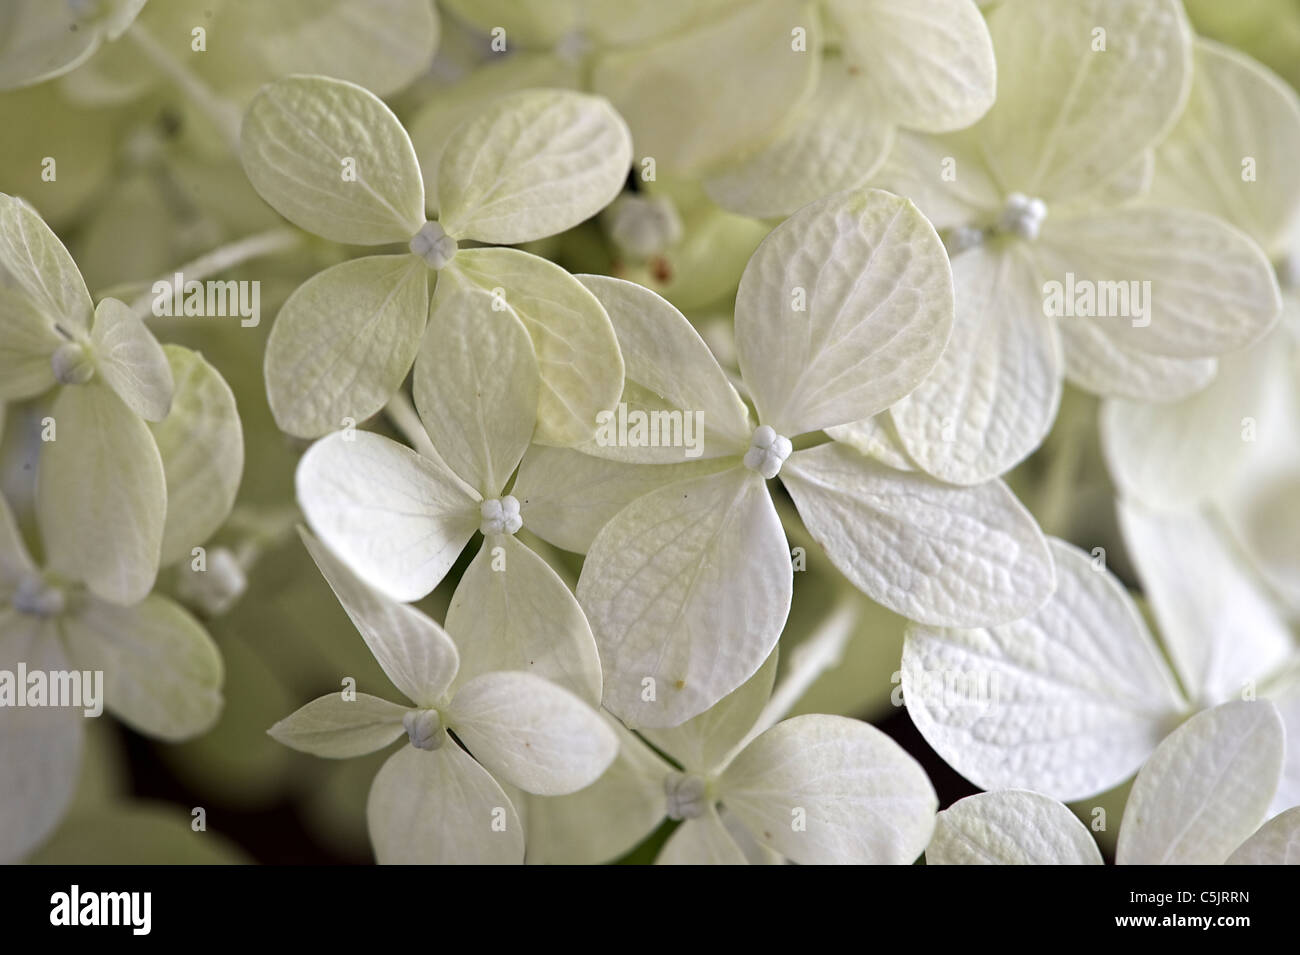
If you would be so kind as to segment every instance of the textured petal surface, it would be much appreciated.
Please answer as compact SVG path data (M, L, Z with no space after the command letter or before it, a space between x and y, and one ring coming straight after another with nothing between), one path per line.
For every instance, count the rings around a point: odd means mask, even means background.
M934 836L925 852L927 865L1102 865L1102 856L1087 828L1068 808L1054 799L1028 791L1005 790L979 794L962 799L938 814Z

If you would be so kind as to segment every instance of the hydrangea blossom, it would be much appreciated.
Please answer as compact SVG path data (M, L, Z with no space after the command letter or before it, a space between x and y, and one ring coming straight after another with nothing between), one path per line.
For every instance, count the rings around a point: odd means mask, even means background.
M640 475L603 467L571 454L541 472L524 467L515 494L529 511L535 497L553 502L571 486L584 498L598 482L607 498L638 492L594 535L577 589L601 650L607 708L634 728L674 726L707 709L750 677L774 647L788 613L793 579L788 544L764 482L779 475L812 533L841 572L872 597L905 615L934 622L1010 620L1039 606L1052 589L1051 561L1035 523L1004 486L994 483L971 489L950 488L919 474L894 471L837 442L793 451L793 441L892 404L928 372L942 349L950 320L949 273L938 237L910 203L880 191L842 193L803 209L765 238L744 272L736 305L737 348L744 382L757 410L758 426L705 345L680 314L649 292L609 278L585 277L614 319L629 375L623 402L630 409L669 409L699 417L705 437L698 462L687 461L684 448L586 444L584 452L645 464Z
M1162 741L1137 776L1122 817L1116 861L1120 864L1297 864L1300 860L1300 806L1281 813L1262 825L1280 770L1284 731L1275 708L1267 702L1229 702L1195 716ZM1040 793L1004 789L964 798L937 815L934 837L926 851L927 864L986 864L1071 865L1102 864L1102 857L1087 828L1064 805Z
M1249 344L1265 333L1277 317L1281 299L1268 261L1256 244L1228 223L1198 210L1126 203L1147 181L1148 151L1167 135L1185 106L1192 75L1192 41L1180 3L1174 0L1081 0L1077 3L1028 0L994 6L987 16L1001 75L997 103L968 131L939 138L903 133L875 182L912 198L946 236L951 250L958 307L953 337L934 374L888 414L909 456L927 471L950 482L971 483L1005 472L1037 447L1055 419L1063 378L1103 395L1172 400L1205 386L1213 369L1206 360Z
M596 784L574 795L555 799L529 799L525 813L531 860L600 862L640 842L666 818L682 821L658 855L659 864L739 864L787 859L803 864L909 864L929 841L938 801L922 768L894 742L869 724L838 716L804 715L777 722L767 707L776 670L775 654L743 686L704 713L675 728L645 732L653 748L625 730L619 760Z
M268 342L265 368L271 409L284 431L313 438L376 414L398 388L415 360L430 316L477 299L502 315L522 321L532 337L542 375L537 441L571 445L591 435L596 412L614 402L621 388L622 366L612 328L599 303L562 269L539 257L511 249L459 247L464 241L515 244L557 233L595 214L619 193L631 160L629 135L622 120L600 99L572 92L532 90L499 100L454 131L439 166L438 219L427 220L420 167L406 130L382 101L359 86L322 77L292 77L267 85L245 114L241 145L244 167L255 189L281 214L304 229L334 241L363 245L407 244L406 254L368 256L334 265L305 282L282 307Z
M502 671L462 674L458 647L441 627L412 607L390 600L357 578L321 544L304 533L303 539L317 564L387 676L416 705L402 706L368 694L335 693L316 699L270 729L270 734L288 746L319 756L343 759L379 750L405 735L408 742L386 760L371 786L367 809L371 840L380 863L522 863L525 837L515 807L496 778L533 794L558 795L582 789L596 780L615 758L619 739L593 709L570 692L530 673ZM463 635L460 647L467 650L479 635Z

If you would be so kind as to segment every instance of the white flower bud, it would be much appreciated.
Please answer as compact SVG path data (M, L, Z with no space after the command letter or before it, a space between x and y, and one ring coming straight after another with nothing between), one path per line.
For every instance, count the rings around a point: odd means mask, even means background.
M95 371L94 364L88 349L80 342L68 341L60 345L54 352L51 358L51 363L54 375L58 382L65 385L82 385L90 381Z
M414 748L430 751L440 748L448 739L437 711L433 709L422 709L408 711L403 718L403 724L411 744Z
M744 457L744 465L760 474L766 479L775 478L779 473L782 465L792 452L792 442L787 438L777 434L773 428L767 425L762 425L755 430L751 440L751 445Z
M666 813L670 819L681 820L697 818L705 813L709 803L707 781L700 776L692 774L673 773L665 778L664 788L667 799Z
M515 534L522 526L519 501L513 496L507 495L501 498L484 499L479 510L482 518L480 529L483 535Z
M424 259L431 268L439 270L446 266L456 254L458 247L457 241L448 235L437 221L426 221L419 231L410 239L409 248L412 253Z

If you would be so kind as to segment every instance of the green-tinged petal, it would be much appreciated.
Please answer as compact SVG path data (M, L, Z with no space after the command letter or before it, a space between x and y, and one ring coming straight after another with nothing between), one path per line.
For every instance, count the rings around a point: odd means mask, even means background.
M371 786L366 808L371 841L379 864L522 864L524 855L524 836L521 823L509 798L490 774L451 741L431 752L404 745L384 763Z
M6 318L13 297L20 295L29 303L30 309L50 323L60 325L69 336L83 337L89 333L94 309L88 290L75 263L62 243L29 204L20 199L0 194L0 278L4 279L0 292Z
M624 387L624 366L614 329L600 301L569 273L545 259L513 249L488 248L460 251L448 268L496 296L521 320L531 336L542 379L537 411L537 428L532 440L546 445L572 446L590 438L596 432L598 413L615 406Z
M533 674L518 672L482 673L459 688L446 714L447 724L485 767L511 784L536 795L562 795L578 791L593 783L613 762L619 747L618 739L597 711L572 693Z
M1058 582L1055 594L1039 611L1021 620L992 628L960 630L912 626L904 644L901 678L908 713L927 742L957 771L984 790L1026 788L1063 800L1085 799L1118 785L1135 771L1189 709L1134 604L1118 581L1083 552L1053 540Z
M602 687L601 666L594 638L577 600L557 573L540 557L511 535L486 536L481 549L458 583L447 612L446 629L455 639L461 657L456 682L457 686L484 673L507 670L533 673L571 691L594 707L599 705Z
M909 201L874 189L837 194L805 208L778 227L761 243L742 276L736 303L736 340L740 368L754 399L760 421L788 437L869 418L914 389L936 365L951 332L954 306L952 275L944 248L930 224Z
M530 336L521 321L506 306L493 307L501 300L456 269L447 269L439 276L430 311L429 322L415 366L414 401L431 441L447 465L487 499L499 496L529 444L537 421L541 374Z
M234 394L219 372L197 352L169 344L164 349L175 385L170 413L161 421L150 426L162 460L167 486L167 509L160 563L163 567L189 556L193 547L204 544L223 523L233 507L245 464L243 433Z
M52 3L47 0L11 0L0 14L0 91L38 83L70 71L93 54L104 38L102 26L96 20L95 6L69 3Z
M73 667L104 671L104 707L135 730L171 742L198 735L211 727L221 713L224 669L216 644L196 619L171 600L152 594L136 605L124 607L89 598L80 611L61 618L60 627Z
M264 86L245 112L241 134L241 160L254 189L279 213L306 230L338 242L370 245L409 240L425 222L423 185L414 149L400 121L376 95L352 83L320 76L290 76Z
M365 432L337 433L315 443L301 459L296 478L298 502L313 531L365 582L396 600L413 601L425 596L441 581L481 523L479 496L439 461L431 460L385 437Z
M321 697L305 705L270 728L267 732L278 741L296 750L318 756L332 758L348 758L373 752L383 748L405 734L403 719L409 708L363 693L357 693L353 699L345 699L341 692Z
M748 865L745 855L720 818L716 808L710 805L702 816L684 821L671 835L656 859L655 865Z
M1098 395L1160 402L1177 401L1203 389L1215 376L1218 365L1214 358L1182 359L1152 355L1127 347L1120 337L1109 333L1107 329L1085 319L1056 323L1063 345L1065 376L1076 387Z
M965 797L938 814L933 837L925 852L927 865L1103 865L1101 853L1085 825L1062 803L1037 793L1027 791L1004 790Z
M938 230L979 224L996 215L1005 197L1002 189L982 152L975 130L939 136L927 136L903 130L898 133L891 151L884 164L871 179L871 185L910 198Z
M133 412L150 422L158 422L167 416L173 397L174 381L171 367L162 347L141 319L125 303L113 298L106 298L96 307L91 339L97 372Z
M421 259L408 255L366 257L337 264L313 276L295 290L278 313L267 343L265 366L268 399L278 426L299 437L314 437L366 419L378 412L403 382L418 353L429 311L427 267Z
M557 234L595 215L620 193L632 162L632 142L625 122L603 98L562 90L529 90L500 96L453 132L443 152L438 173L439 222L450 236L497 244L516 244Z
M784 531L762 478L747 469L734 467L724 472L676 481L635 500L616 515L594 539L576 589L602 654L605 707L633 728L675 726L703 712L747 681L770 655L788 615L793 587L792 565Z
M150 429L110 388L93 380L89 384L63 387L50 412L55 424L55 439L42 445L37 478L37 517L50 568L73 580L84 582L95 595L124 606L142 600L152 588L159 564L167 503L167 486L161 456Z
M1285 743L1284 725L1273 704L1263 701L1234 701L1198 714L1168 736L1138 773L1123 813L1116 852L1117 864L1161 865L1180 864L1220 865L1256 830L1265 817L1281 772Z
M384 596L357 578L339 558L308 533L300 531L304 544L379 664L398 689L420 706L431 706L441 701L456 675L459 663L456 647L444 630L419 610Z
M728 809L761 842L800 864L911 864L930 841L939 802L922 766L886 735L867 723L839 716L807 715L790 718L761 734L740 753L718 780L718 794Z

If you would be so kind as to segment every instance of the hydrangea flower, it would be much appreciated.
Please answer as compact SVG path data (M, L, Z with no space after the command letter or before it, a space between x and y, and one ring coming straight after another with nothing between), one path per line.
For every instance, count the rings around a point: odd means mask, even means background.
M901 676L907 710L926 741L957 771L983 789L1027 789L1067 801L1092 797L1122 783L1146 760L1168 733L1199 709L1258 693L1294 713L1300 703L1300 686L1284 665L1293 655L1286 630L1249 591L1242 571L1192 527L1179 533L1154 522L1130 538L1157 611L1171 605L1177 614L1165 628L1165 645L1176 669L1172 671L1125 589L1093 556L1053 539L1058 581L1056 592L1038 612L1011 624L979 629L943 629L912 625L905 640ZM1288 782L1278 798L1294 805L1298 794ZM1294 768L1300 755L1293 746L1286 760ZM1215 615L1202 626L1194 611Z
M1053 587L1050 557L1035 523L1002 484L953 489L920 474L893 470L836 441L794 451L794 442L893 404L927 374L942 350L951 318L948 268L937 235L909 202L876 190L838 194L802 210L767 236L745 269L736 303L736 339L742 377L757 411L757 424L703 342L681 315L649 291L614 279L585 276L615 322L628 373L623 403L631 410L672 410L698 417L704 438L697 462L681 448L585 444L582 451L615 459L616 464L572 453L544 456L540 468L525 463L515 490L536 531L561 546L580 544L597 516L610 518L590 542L577 591L601 650L606 708L632 727L667 727L701 713L750 678L775 645L789 610L792 582L790 547L764 482L779 475L813 536L844 575L875 599L913 619L943 622L1011 620L1042 604ZM569 521L585 500L592 514ZM544 513L533 524L534 501ZM626 504L609 517L610 504Z
M619 740L595 710L571 693L531 673L499 671L471 675L460 672L458 646L439 625L412 607L390 600L353 575L330 551L304 532L303 539L321 571L386 674L415 705L403 706L360 692L352 700L337 692L315 700L271 728L271 736L298 750L331 758L348 758L379 750L405 735L409 742L388 758L372 784L366 810L372 843L380 863L522 863L525 838L516 809L496 777L527 792L552 795L574 792L594 782L615 759ZM458 645L466 650L479 635L472 635Z
M1292 808L1264 823L1280 769L1284 733L1280 718L1271 703L1238 701L1225 703L1195 716L1162 741L1138 774L1126 804L1119 831L1116 863L1144 865L1293 864L1300 862L1300 807ZM966 797L939 814L926 856L927 864L1015 864L1048 865L1102 864L1102 858L1087 828L1064 805L1039 793L1005 789Z
M435 309L416 366L415 403L427 431L419 453L380 435L359 431L336 432L313 445L300 461L297 476L298 500L311 527L365 583L400 601L424 597L440 582L476 531L482 531L483 545L457 585L448 614L448 627L462 639L461 672L531 668L596 704L601 696L601 667L591 630L574 596L554 570L515 536L526 523L517 496L505 490L534 433L544 381L530 335L516 314L498 312L455 270L439 278L440 296L447 306Z
M1212 369L1206 360L1248 345L1262 336L1276 319L1281 299L1268 261L1256 244L1228 223L1198 210L1127 203L1147 182L1149 153L1173 127L1186 104L1192 73L1192 38L1178 0L1026 0L994 6L987 17L1001 75L996 105L976 124L962 133L933 138L903 132L875 183L913 198L949 241L958 306L952 341L933 374L888 414L909 456L928 472L953 483L975 483L1006 471L1039 446L1056 416L1063 378L1098 394L1172 401L1204 386Z
M404 254L367 256L334 265L305 282L282 307L268 340L265 369L269 401L279 427L300 437L316 437L376 414L399 387L419 351L429 317L477 299L498 315L521 320L532 338L542 375L536 441L570 445L591 436L597 412L615 402L622 385L622 366L612 328L598 302L563 269L534 255L505 248L459 248L466 240L514 245L560 232L595 214L619 193L632 158L626 126L604 100L572 92L533 90L502 98L456 129L447 143L439 167L438 219L427 220L420 166L406 130L382 101L361 87L341 81L303 75L271 83L254 99L245 116L241 144L244 171L263 198L294 224L333 241L361 245L407 244Z
M922 767L893 741L869 724L844 717L808 714L780 721L768 708L776 670L775 653L752 678L706 712L674 728L645 732L646 742L624 731L622 749L614 766L593 785L570 797L527 800L525 817L530 858L551 862L604 862L644 839L667 818L682 821L658 855L659 864L736 864L787 859L803 864L910 864L929 841L938 800Z
M0 670L16 673L21 662L29 671L103 671L103 707L137 731L172 742L200 734L215 722L222 706L223 663L215 645L201 625L175 602L154 593L129 606L108 602L86 587L84 580L35 565L23 541L7 502L0 496ZM82 711L65 707L5 707L0 713L0 762L13 770L0 775L0 860L16 861L48 837L68 807L80 771L83 732ZM85 528L85 536L93 537L93 528Z

